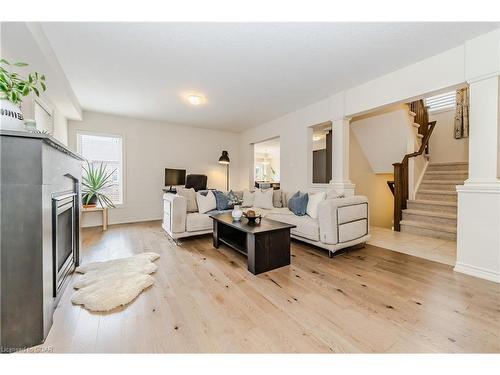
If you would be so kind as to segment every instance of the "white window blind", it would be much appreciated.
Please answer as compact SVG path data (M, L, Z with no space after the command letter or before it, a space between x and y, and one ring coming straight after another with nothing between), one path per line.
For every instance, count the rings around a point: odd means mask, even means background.
M429 112L439 111L442 110L449 109L454 107L456 103L456 92L454 91L449 92L430 97L425 99L425 104L428 108Z
M112 177L112 186L103 191L111 200L115 204L123 204L123 159L122 138L118 136L79 134L78 135L78 152L85 158L96 168L100 168L101 163L106 166L106 172L110 173L113 172Z

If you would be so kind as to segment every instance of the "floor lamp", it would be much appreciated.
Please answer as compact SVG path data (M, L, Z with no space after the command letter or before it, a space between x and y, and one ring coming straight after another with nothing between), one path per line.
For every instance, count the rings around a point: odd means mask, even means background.
M226 166L226 190L229 191L229 168L230 160L227 151L222 151L222 154L219 159L219 163L221 164L225 164Z

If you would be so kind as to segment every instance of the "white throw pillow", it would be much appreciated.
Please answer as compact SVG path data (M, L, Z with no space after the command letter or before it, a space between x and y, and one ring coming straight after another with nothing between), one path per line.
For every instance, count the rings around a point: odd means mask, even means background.
M250 192L249 190L244 190L243 193L243 198L242 207L252 207L254 203L254 192Z
M311 218L317 218L318 216L318 209L319 203L325 199L326 193L324 192L320 192L313 194L309 194L309 197L306 212Z
M333 189L329 189L331 190L327 190L326 195L326 199L333 199L344 198L345 196L345 194L343 193L339 193L335 190Z
M194 188L187 189L182 187L175 189L177 190L177 194L183 196L187 201L187 212L197 212L198 208L196 198L196 193L194 189Z
M196 193L196 199L199 213L205 213L216 209L216 200L215 196L212 191L209 191L206 196L204 196L200 193Z
M254 192L254 199L253 206L258 208L267 209L272 209L274 208L273 203L273 196L274 192L273 189L261 190L259 189Z

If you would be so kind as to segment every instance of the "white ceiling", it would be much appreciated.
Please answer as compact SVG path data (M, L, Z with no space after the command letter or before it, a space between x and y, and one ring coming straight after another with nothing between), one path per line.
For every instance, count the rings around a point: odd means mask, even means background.
M456 46L471 38L498 27L498 23L196 23L90 23L42 23L43 28L83 109L202 127L239 131L260 124L307 105L340 91ZM199 107L189 106L183 99L183 94L197 91L206 96L207 103Z

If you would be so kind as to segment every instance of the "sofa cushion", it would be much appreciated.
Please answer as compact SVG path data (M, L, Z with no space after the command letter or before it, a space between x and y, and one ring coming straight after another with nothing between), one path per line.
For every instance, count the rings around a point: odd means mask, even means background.
M344 193L340 193L338 192L334 189L330 189L326 191L326 199L333 199L344 198L345 196L345 194Z
M243 196L242 207L249 207L253 206L254 202L254 192L251 192L247 189L243 191Z
M219 191L214 191L214 195L216 200L216 209L219 210L224 210L231 209L234 207L234 203L231 202L232 197L228 195L232 193L230 192L226 194L226 193Z
M266 218L277 221L297 226L291 229L291 234L311 240L315 241L319 241L319 225L318 220L310 217L306 215L300 216L295 215L288 211L290 213L284 213L272 212L266 215Z
M308 194L306 193L302 193L298 191L289 199L288 204L288 208L296 215L301 216L306 214L308 199Z
M210 190L205 197L202 193L198 192L197 193L196 197L199 213L203 214L209 211L216 209L216 201L214 193Z
M272 189L263 190L259 189L257 189L254 193L254 200L253 205L256 207L264 209L268 209L270 210L274 208L273 203L273 198L274 194Z
M326 193L324 192L318 192L313 194L309 194L306 212L310 217L314 218L318 218L318 207L321 201L325 200Z
M273 206L277 208L279 208L283 207L282 197L282 193L280 189L276 189L278 190L273 190Z
M194 213L188 213L186 217L186 230L189 232L197 231L208 230L213 228L212 220L208 214Z
M197 212L198 208L196 200L196 193L194 189L195 188L187 188L179 187L175 190L177 190L177 194L186 198L187 204L187 212Z

